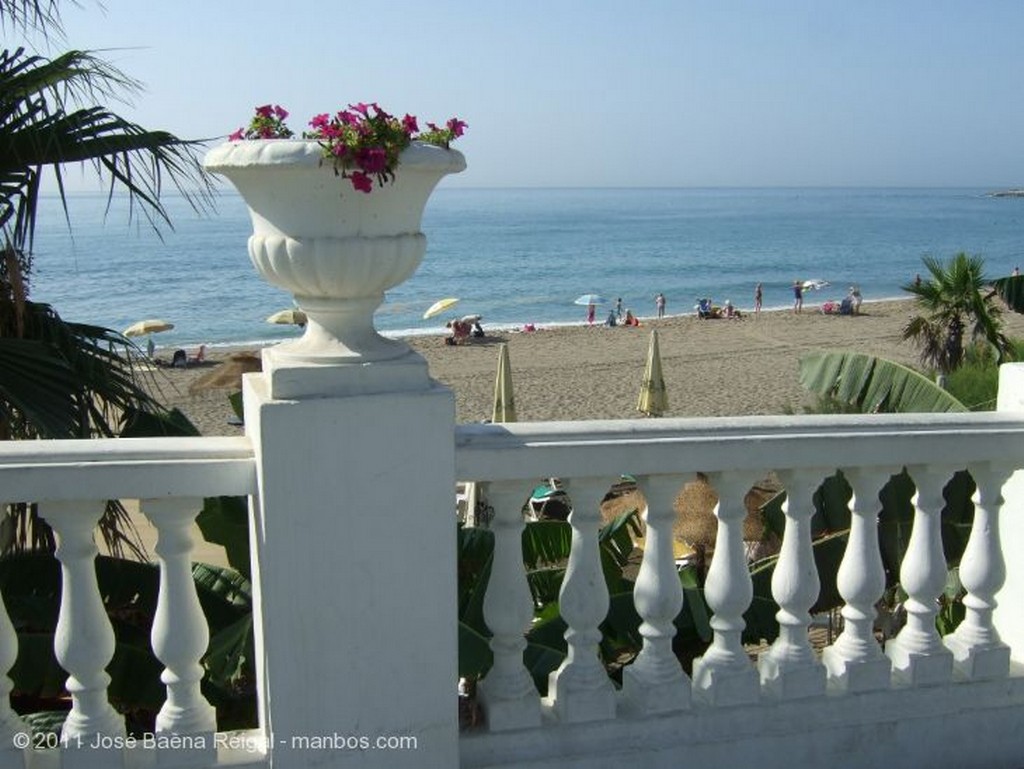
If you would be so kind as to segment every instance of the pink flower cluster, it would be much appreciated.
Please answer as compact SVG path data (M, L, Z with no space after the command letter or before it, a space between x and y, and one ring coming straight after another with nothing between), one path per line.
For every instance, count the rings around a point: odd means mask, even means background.
M420 133L416 117L408 114L400 119L387 113L376 104L356 103L332 116L325 113L314 117L310 122L311 130L304 136L318 141L324 149L324 157L332 159L337 173L350 179L354 189L369 194L373 188L373 177L382 186L393 178L400 153L414 140L423 141L447 148L452 140L463 134L467 124L455 118L451 119L444 130L428 123L429 131Z
M289 138L294 135L284 122L289 113L280 106L267 104L256 108L254 116L251 120L248 128L240 128L229 136L229 141L236 141L244 139L266 139Z
M407 114L399 119L382 110L376 103L356 103L332 116L326 113L315 116L309 123L311 130L304 133L304 138L316 140L322 146L324 157L332 162L337 174L349 179L354 189L366 193L372 192L374 177L381 186L393 179L400 153L414 140L433 144L447 149L452 141L464 134L467 124L453 117L443 127L427 122L428 130L420 133L416 117ZM293 135L283 122L288 113L279 106L266 105L258 108L248 130L240 129L229 136L229 140L280 138L288 138Z

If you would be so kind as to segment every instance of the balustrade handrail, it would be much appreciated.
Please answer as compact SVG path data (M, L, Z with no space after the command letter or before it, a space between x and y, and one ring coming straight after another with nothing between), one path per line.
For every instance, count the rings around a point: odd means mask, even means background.
M1005 412L983 412L963 414L804 415L486 424L456 426L456 475L463 481L491 481L541 478L550 476L589 477L622 474L660 474L692 471L765 470L780 468L898 467L915 464L957 465L985 461L1024 465L1024 416Z
M90 499L188 497L223 495L250 495L257 492L256 471L251 441L244 437L145 438L27 441L0 442L0 500L7 502L33 502Z

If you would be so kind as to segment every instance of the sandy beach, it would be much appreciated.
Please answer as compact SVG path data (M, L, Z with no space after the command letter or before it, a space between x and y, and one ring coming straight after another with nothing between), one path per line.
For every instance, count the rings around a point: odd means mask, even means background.
M657 328L670 407L667 417L776 414L799 410L813 401L798 383L799 356L816 349L847 349L877 355L908 364L917 364L917 349L901 339L901 329L913 309L912 301L866 302L859 316L825 316L809 305L798 316L788 311L765 312L738 320L699 320L693 316L644 320L640 328L593 326L541 328L532 333L491 331L486 338L453 348L436 336L411 338L410 345L427 359L433 377L454 389L459 422L477 422L490 418L499 343L508 342L512 367L516 404L520 421L637 418L636 404L652 328ZM217 351L206 364L186 369L156 369L151 386L165 405L182 409L205 435L239 435L242 429L228 423L233 414L227 400L230 389L210 389L190 394L191 384L242 350ZM1011 337L1024 337L1024 316L1005 313L1006 331Z

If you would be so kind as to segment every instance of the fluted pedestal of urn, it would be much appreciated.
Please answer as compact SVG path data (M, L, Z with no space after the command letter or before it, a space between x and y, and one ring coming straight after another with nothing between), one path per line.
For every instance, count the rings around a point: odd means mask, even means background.
M426 238L420 230L423 211L432 191L443 176L466 168L462 153L416 142L402 153L393 183L375 187L370 195L356 190L323 159L319 143L302 140L262 140L227 143L211 150L203 161L206 169L230 179L249 207L254 230L248 244L250 259L263 279L290 292L309 320L303 337L264 350L264 369L274 398L407 390L430 386L425 361L401 341L385 338L374 327L373 314L384 299L384 292L408 279L416 271L426 251Z

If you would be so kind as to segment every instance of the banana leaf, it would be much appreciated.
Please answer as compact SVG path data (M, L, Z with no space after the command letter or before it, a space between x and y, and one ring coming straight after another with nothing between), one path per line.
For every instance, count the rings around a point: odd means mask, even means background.
M1016 313L1024 313L1024 276L1019 275L1000 278L992 281L992 289L1007 305L1010 310Z
M858 407L862 413L906 413L967 412L966 406L926 377L908 367L885 359L849 351L819 351L803 355L800 360L800 382L805 388L821 396L832 397Z

